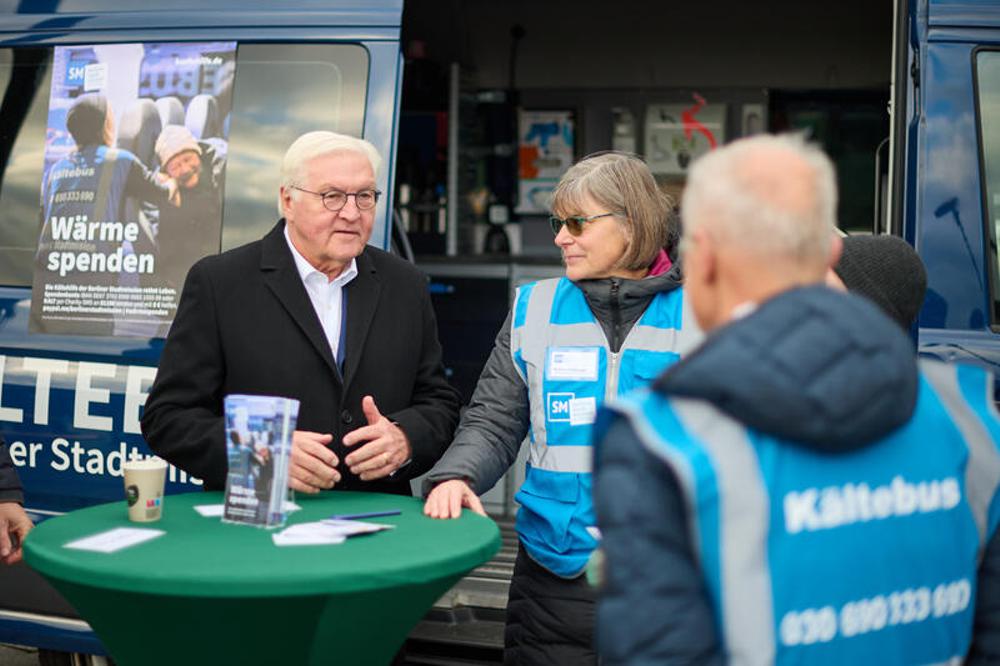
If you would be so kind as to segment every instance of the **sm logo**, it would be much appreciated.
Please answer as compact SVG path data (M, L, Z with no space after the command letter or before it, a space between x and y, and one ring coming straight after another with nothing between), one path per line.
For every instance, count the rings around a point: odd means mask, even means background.
M90 64L88 60L71 60L68 65L66 72L66 77L65 84L69 86L79 86L84 84L86 69L86 65Z
M550 422L570 422L570 401L575 399L575 394L567 392L559 393L554 392L547 394L546 398L547 406L547 420Z

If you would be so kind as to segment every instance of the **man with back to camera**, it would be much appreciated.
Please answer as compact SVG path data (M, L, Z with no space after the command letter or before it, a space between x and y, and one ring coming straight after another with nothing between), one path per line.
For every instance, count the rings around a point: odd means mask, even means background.
M996 538L1000 432L990 375L977 368L916 360L908 335L870 301L821 286L828 267L836 263L841 241L833 235L837 193L832 163L818 150L793 137L758 136L714 151L694 164L683 196L685 285L698 321L710 334L702 346L667 372L648 390L631 395L600 418L594 498L607 561L597 626L604 663L854 664L960 663L971 649L972 661L998 658L1000 541Z
M189 267L200 258L218 251L221 237L223 186L227 143L221 139L197 140L188 128L182 125L166 125L157 139L155 149L163 173L178 183L178 206L160 210L157 236L159 271L169 286L180 291Z
M22 488L5 442L0 437L0 563L13 564L21 560L22 554L21 544L34 525L22 507L23 499Z
M227 471L222 402L225 394L244 393L291 397L301 402L292 448L289 486L307 494L333 487L410 494L409 479L426 471L447 447L458 418L459 396L444 378L435 320L425 278L414 266L366 244L372 232L378 196L375 178L381 159L370 142L321 130L298 137L282 160L279 208L284 218L261 240L199 261L190 271L142 418L142 432L154 452L205 482L205 489L223 489Z

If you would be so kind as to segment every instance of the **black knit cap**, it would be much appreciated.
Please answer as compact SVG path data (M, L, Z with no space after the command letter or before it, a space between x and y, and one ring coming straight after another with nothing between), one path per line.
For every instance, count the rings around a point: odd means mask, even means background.
M66 119L66 126L78 146L83 146L103 143L103 132L108 108L107 99L103 94L95 93L90 93L78 97L67 112Z
M909 328L918 315L923 304L927 282L926 271L920 258L913 248L901 238L887 235L875 236L860 235L844 237L842 255L834 269L849 291L869 298L905 329Z

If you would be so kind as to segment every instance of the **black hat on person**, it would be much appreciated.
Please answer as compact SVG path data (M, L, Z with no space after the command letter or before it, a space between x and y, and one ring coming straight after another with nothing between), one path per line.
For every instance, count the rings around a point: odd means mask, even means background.
M77 98L66 114L66 126L78 146L90 145L104 143L104 129L108 107L107 99L103 94L95 93L88 93Z
M908 330L917 317L923 304L927 283L926 270L919 256L907 242L897 236L883 235L876 236L860 235L843 237L843 250L839 261L833 269L849 291L866 297L873 301L888 315L904 328Z

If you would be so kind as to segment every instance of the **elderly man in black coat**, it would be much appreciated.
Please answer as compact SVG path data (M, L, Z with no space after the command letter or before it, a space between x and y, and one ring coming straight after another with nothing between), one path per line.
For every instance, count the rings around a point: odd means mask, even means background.
M411 265L369 245L378 195L375 177L381 157L369 142L329 132L310 132L295 140L283 159L279 203L283 217L262 240L201 260L190 270L142 420L142 431L153 451L182 469L204 480L206 489L224 488L227 468L222 399L229 393L275 395L298 399L301 403L293 439L289 486L307 494L333 487L410 494L409 479L427 470L447 447L458 418L459 396L444 378L439 341L425 277Z

